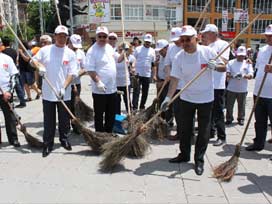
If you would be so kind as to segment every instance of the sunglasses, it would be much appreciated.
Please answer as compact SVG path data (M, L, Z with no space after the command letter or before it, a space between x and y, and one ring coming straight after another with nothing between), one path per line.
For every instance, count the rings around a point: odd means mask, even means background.
M115 40L117 39L113 37L109 37L109 40Z
M187 43L191 42L192 38L186 38L184 39L180 39L180 42L183 43Z
M101 38L105 39L108 37L105 35L100 35L96 37L100 38L98 39L103 39Z

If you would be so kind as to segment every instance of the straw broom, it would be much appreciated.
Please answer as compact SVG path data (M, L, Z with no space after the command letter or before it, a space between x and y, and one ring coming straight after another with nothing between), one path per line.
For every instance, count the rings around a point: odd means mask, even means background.
M100 163L100 165L101 169L107 171L113 169L122 159L125 155L124 153L126 153L135 139L136 138L143 133L155 118L159 116L162 112L163 111L158 111L155 115L144 124L135 128L133 132L129 135L120 139L118 139L110 144L105 145L101 148L103 148L103 154L104 158ZM174 96L168 104L168 108L170 105L195 81L209 68L205 67L191 80ZM262 13L260 13L230 42L228 46L223 49L215 58L214 60L216 60L235 42L246 30L246 29L262 15Z
M38 139L33 136L27 132L27 130L24 124L22 124L19 116L15 111L10 103L7 100L7 103L9 107L11 112L12 112L16 119L16 121L20 126L19 130L23 133L28 144L32 147L37 148L41 148L43 147L43 143ZM0 91L3 95L4 93L4 92L2 88L0 86Z
M239 159L240 155L241 147L245 138L246 134L250 124L252 118L256 108L260 95L264 85L265 81L267 77L267 72L265 72L259 89L257 94L256 99L253 106L248 120L241 139L239 143L236 146L235 151L231 158L227 161L223 163L216 167L213 171L213 176L218 179L222 181L230 181L234 175L237 169ZM269 60L270 65L272 62L272 53Z
M73 120L76 126L77 124L88 144L89 144L96 140L96 134L92 134L88 129L83 126L79 120L80 119L77 119L67 106L63 100L60 100L60 101ZM43 66L42 65L34 61L32 56L26 51L26 49L21 41L11 27L4 17L1 14L2 19L10 30L21 46L22 48L29 56L34 63L36 69L39 69L39 66ZM105 137L104 138L98 137L97 136L97 140L102 139L100 140L104 140L99 143L94 143L91 147L95 149L99 149L101 143L102 145L103 141L109 141L111 140L111 138L109 134L103 133ZM54 88L52 84L45 75L44 78L57 97L58 97L58 93L57 92ZM98 145L98 147L95 146Z

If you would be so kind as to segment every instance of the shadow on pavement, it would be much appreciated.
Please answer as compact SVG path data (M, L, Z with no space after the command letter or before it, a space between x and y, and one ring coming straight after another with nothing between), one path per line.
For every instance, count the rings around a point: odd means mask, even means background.
M149 175L160 176L170 178L177 178L176 176L186 172L194 168L194 165L191 163L183 163L181 164L181 168L179 168L179 164L171 164L168 162L169 158L164 158L162 159L158 159L140 164L140 168L139 166L134 172L134 174L140 176ZM157 173L159 172L167 172L172 173L169 175Z
M250 194L261 193L263 192L269 194L271 197L272 195L272 190L271 186L272 180L272 176L264 176L266 175L259 176L253 173L240 173L235 175L240 176L246 176L249 181L253 183L245 186L243 186L239 187L238 190L246 194ZM256 189L256 185L258 186Z
M260 160L265 158L269 158L272 156L269 154L264 154L260 152L252 151L254 152L246 151L244 148L246 147L242 147L241 154L240 153L240 158L255 160ZM231 157L234 153L235 149L235 145L231 144L227 144L223 146L223 151L217 152L216 155L223 157ZM266 147L265 150L267 150L271 151L271 149L270 147Z

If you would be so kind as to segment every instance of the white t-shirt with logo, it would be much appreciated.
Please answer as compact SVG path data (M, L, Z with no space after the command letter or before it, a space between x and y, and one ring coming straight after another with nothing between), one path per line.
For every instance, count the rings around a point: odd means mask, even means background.
M18 71L11 57L5 54L0 52L0 87L2 88L4 92L9 91L10 86L10 82L11 76L12 76L18 73ZM1 91L0 94L1 95L2 95Z
M172 64L175 57L177 53L181 51L182 49L182 48L177 46L173 43L171 43L168 48L166 56L164 62L165 62L165 66L170 65L170 69L172 66ZM182 88L182 85L179 81L177 88L178 90Z
M241 62L237 61L237 59L232 59L234 60L230 60L227 65L227 72L234 76L240 73L242 75L249 75L253 76L254 71L253 70L252 64L247 63L245 59ZM229 82L228 83L227 90L238 93L243 93L247 92L248 86L248 80L244 78L238 79L234 78L230 78Z
M166 73L165 70L165 57L164 57L161 55L159 55L159 59L158 70L158 75L159 79L160 79L164 80L165 78Z
M105 84L106 88L106 92L105 93L98 90L96 83L92 80L91 79L92 85L92 92L96 94L111 94L116 92L117 91L116 82L116 69L115 52L113 48L108 44L107 44L103 47L99 46L96 42L87 52L86 57L86 67L87 71L95 71L99 77L101 81Z
M227 72L220 72L214 71L214 89L225 89L226 73ZM223 40L219 39L214 42L210 44L209 45L210 49L211 48L218 54L225 48L229 45L228 42L227 42ZM230 49L229 47L221 56L222 57L226 60L228 60L229 59Z
M155 51L153 48L146 48L146 47L142 45L137 47L134 52L134 56L136 59L136 63L135 67L136 69L136 73L143 77L151 77L151 71L152 63L154 63L156 58Z
M46 75L48 79L58 93L63 86L66 79L68 75L77 76L77 62L75 53L71 49L66 46L61 48L54 45L49 45L41 48L38 53L33 57L45 66L46 70ZM58 100L54 92L45 80L43 80L42 89L42 96L44 100L51 101L53 102ZM71 86L68 86L65 93L64 100L71 100Z
M206 67L208 62L216 57L216 53L207 46L197 45L197 50L193 53L188 53L183 50L180 51L175 57L172 65L171 76L180 79L181 87L183 87L199 73L201 69ZM204 73L183 92L180 97L183 100L193 103L199 103L197 104L212 102L214 99L214 94L213 73L211 69L207 69ZM222 62L219 58L217 62L222 63Z
M255 78L255 83L254 94L256 97L261 84L261 82L265 73L264 71L265 65L270 63L269 60L272 53L272 46L267 45L259 49L255 68L256 67L258 69L257 74ZM261 92L260 97L267 98L272 98L272 74L270 73L268 73L263 88Z
M78 67L77 65L78 70L77 68L78 73L82 68L86 67L85 66L85 61L86 59L84 51L80 50L82 49L77 49L75 53L76 53L77 63ZM81 77L76 77L73 81L72 85L73 84L79 84L81 83L80 78Z
M126 86L126 83L128 83L127 85L130 85L130 80L128 66L129 68L129 63L134 63L135 61L135 57L133 55L129 55L126 62L127 66L127 72L125 69L125 60L119 63L116 63L117 74L116 79L117 87L124 87ZM115 56L117 56L114 58L119 59L117 58L121 55L120 54L116 52ZM126 80L127 77L127 81Z

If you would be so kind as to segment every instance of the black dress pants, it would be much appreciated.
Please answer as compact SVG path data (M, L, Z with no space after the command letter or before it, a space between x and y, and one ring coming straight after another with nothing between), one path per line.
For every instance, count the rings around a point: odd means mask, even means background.
M136 110L138 109L138 104L140 92L140 89L142 89L142 95L140 105L140 109L144 109L145 108L145 104L148 96L149 87L150 83L150 77L143 77L139 76L139 83L137 87L133 89L133 99L132 101L133 109Z

